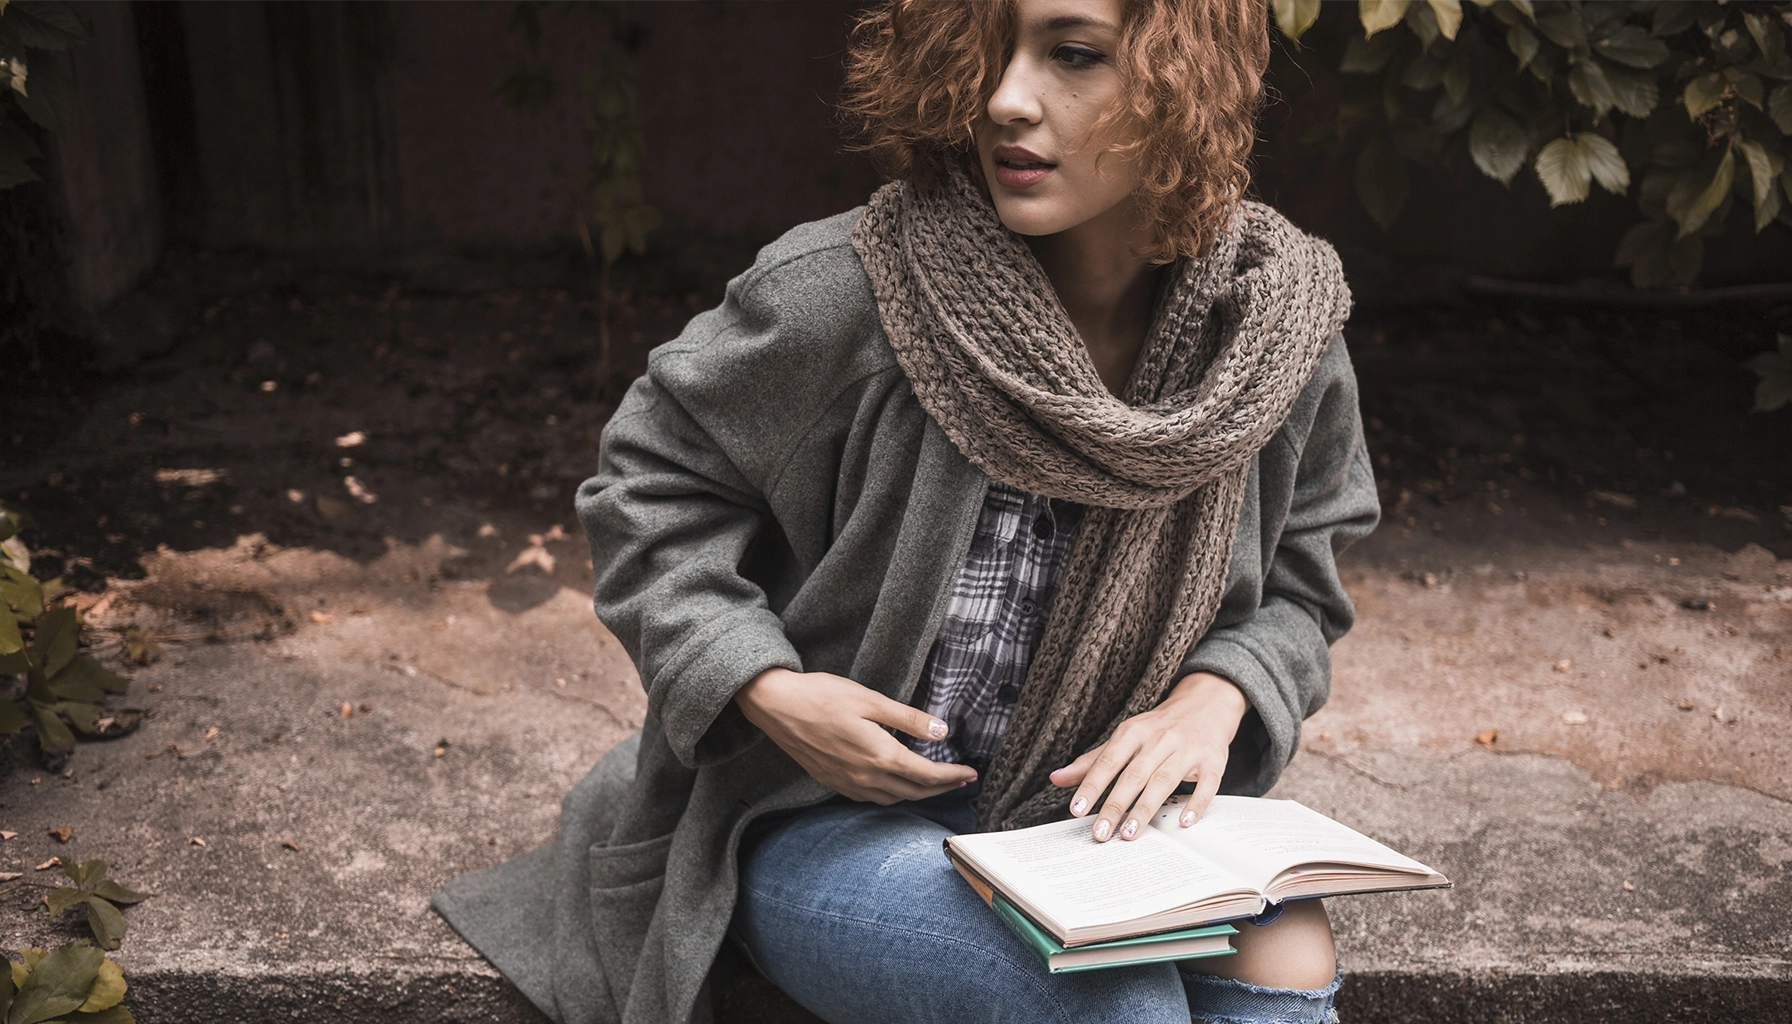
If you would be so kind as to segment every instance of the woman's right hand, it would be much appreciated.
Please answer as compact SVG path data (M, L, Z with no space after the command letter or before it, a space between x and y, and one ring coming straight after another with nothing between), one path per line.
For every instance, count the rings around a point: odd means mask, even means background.
M850 799L887 805L903 800L921 799L949 791L976 779L976 771L965 765L934 762L911 751L882 727L887 726L922 739L942 740L947 734L946 723L851 680L827 673L800 673L776 667L759 674L734 696L744 715L819 782Z

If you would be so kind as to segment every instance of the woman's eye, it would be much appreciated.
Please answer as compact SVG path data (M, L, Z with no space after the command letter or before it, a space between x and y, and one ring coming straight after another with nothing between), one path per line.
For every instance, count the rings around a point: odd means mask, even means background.
M1105 55L1098 51L1083 46L1066 44L1058 47L1053 54L1053 58L1075 68L1089 67L1100 63L1105 59Z

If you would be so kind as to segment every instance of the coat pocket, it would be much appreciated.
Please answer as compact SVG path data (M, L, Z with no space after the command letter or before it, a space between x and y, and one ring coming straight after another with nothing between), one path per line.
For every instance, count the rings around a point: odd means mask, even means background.
M615 998L619 1015L627 1005L629 993L638 968L641 952L662 892L673 833L620 846L596 845L589 850L590 897L595 944L605 974Z

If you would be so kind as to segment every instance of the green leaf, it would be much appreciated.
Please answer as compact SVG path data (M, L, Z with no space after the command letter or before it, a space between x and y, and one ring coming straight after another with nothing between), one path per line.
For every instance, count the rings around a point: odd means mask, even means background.
M0 564L0 601L13 609L21 619L33 620L43 612L44 597L42 584L27 573L10 565Z
M1638 26L1624 25L1609 35L1592 43L1593 49L1603 56L1614 61L1634 68L1653 69L1668 59L1670 50L1666 44Z
M68 606L48 610L38 618L36 635L31 646L32 657L47 677L53 677L69 664L76 654L79 628L76 611Z
M1355 182L1360 200L1377 224L1386 230L1398 216L1408 196L1410 183L1405 162L1384 138L1377 137L1365 145L1359 154L1355 172Z
M1758 143L1750 140L1739 140L1736 147L1744 154L1744 161L1750 172L1755 216L1755 229L1758 233L1777 216L1780 207L1778 191L1775 187L1777 178L1784 168L1784 162L1777 154L1771 153Z
M1405 16L1410 0L1359 0L1359 16L1364 29L1365 36L1372 37L1384 30L1398 25Z
M67 1018L67 1024L135 1024L135 1020L130 1011L122 1006L114 1006L107 1009L92 1013L77 1013Z
M128 989L121 967L113 960L106 958L99 967L95 979L86 999L79 1008L80 1013L94 1013L115 1007L122 1001Z
M100 950L83 942L68 944L49 952L30 971L30 977L20 988L7 1017L7 1024L41 1024L77 1009L84 1002L105 957Z
M15 735L22 730L27 720L25 714L14 701L0 697L0 734L7 735Z
M1430 9L1435 18L1438 30L1445 38L1453 41L1457 36L1463 17L1459 0L1427 0Z
M1664 220L1648 220L1633 226L1621 239L1614 260L1614 266L1621 268L1630 267L1633 286L1644 289L1659 287L1667 283L1671 275L1670 256L1674 241L1674 225Z
M1617 102L1615 94L1603 68L1594 60L1589 59L1577 63L1570 71L1568 80L1571 93L1577 101L1593 110L1596 121L1603 118Z
M12 971L8 969L0 969L0 1021L4 1021L17 990ZM9 968L13 966L10 962L0 966Z
M1757 385L1754 411L1770 412L1792 402L1792 336L1781 332L1778 336L1778 351L1759 354L1744 364L1762 378Z
M1684 238L1700 229L1729 194L1734 181L1735 163L1733 152L1725 152L1712 177L1704 187L1696 192L1676 186L1668 201L1668 212L1679 224L1678 238ZM1698 179L1696 172L1692 179L1694 189Z
M1687 85L1683 93L1682 100L1690 117L1696 118L1722 103L1724 98L1725 82L1722 73L1711 73L1694 78Z
M103 859L96 858L76 865L65 859L61 862L61 870L79 888L91 891L94 885L106 877L108 869Z
M57 714L53 708L33 703L38 729L38 741L43 753L47 755L61 754L73 750L75 742L73 734Z
M1436 17L1428 3L1409 4L1403 20L1406 25L1417 37L1423 50L1429 51L1441 35Z
M1746 102L1758 109L1763 108L1764 94L1763 83L1758 76L1729 67L1723 73L1724 78L1735 87L1736 94Z
M91 657L83 654L77 654L62 671L51 679L51 691L60 698L98 702L104 692L123 693L128 687L128 680L108 670Z
M138 892L124 887L116 882L109 879L103 879L94 888L95 894L102 897L115 904L124 905L133 905L147 899L152 898L154 894Z
M1616 108L1629 116L1641 119L1650 116L1659 101L1659 89L1655 76L1645 73L1606 67L1605 73L1612 92Z
M107 950L114 950L118 948L126 931L126 924L120 911L108 901L98 896L90 896L85 899L87 910L87 922L90 930L101 947Z
M1783 134L1792 136L1792 81L1778 86L1770 93L1765 109L1768 115Z
M1524 163L1529 150L1529 141L1522 127L1512 118L1497 108L1487 107L1476 117L1470 127L1469 142L1470 155L1478 168L1486 175L1507 185Z
M47 896L47 904L49 913L52 918L57 917L70 907L82 903L89 894L76 887L60 887Z
M9 608L0 607L0 655L8 655L24 651L24 644L15 615ZM17 669L2 670L11 672Z
M1435 88L1443 82L1445 67L1442 61L1428 53L1421 53L1403 70L1400 79L1401 84L1417 91L1426 91Z
M74 83L67 53L40 53L31 64L28 95L14 97L16 103L32 121L53 134L61 133L74 122Z
M1551 5L1551 10L1536 19L1538 28L1546 38L1563 48L1570 50L1585 49L1588 45L1585 23L1579 11L1563 5Z
M1534 7L1532 0L1509 0L1510 6L1518 11L1526 18L1534 22L1536 17Z
M1460 56L1448 63L1443 76L1443 83L1452 104L1460 106L1466 102L1472 83L1472 72L1469 60Z
M1399 47L1399 37L1395 35L1381 35L1374 37L1353 36L1347 43L1340 64L1340 71L1353 74L1378 74L1385 68Z
M1591 174L1584 151L1570 138L1559 138L1545 145L1536 158L1535 169L1551 199L1551 207L1581 202L1587 197L1590 188Z
M1274 0L1274 12L1278 28L1284 36L1297 42L1316 20L1320 11L1320 0Z
M34 49L58 51L72 48L86 41L91 35L75 14L71 3L41 0L14 0L6 6L4 18L7 26L22 45Z
M54 705L56 712L67 720L73 729L85 735L93 735L99 732L97 723L102 713L102 708L97 704L80 701L61 701Z
M1517 59L1520 71L1526 68L1536 56L1540 47L1540 42L1532 32L1521 24L1514 24L1508 28L1506 36L1507 45Z
M1786 52L1785 39L1780 27L1765 15L1752 10L1744 9L1741 14L1746 27L1766 61L1770 63L1778 61Z
M1654 4L1651 13L1651 31L1653 35L1664 38L1675 35L1693 26L1696 22L1697 8L1694 3L1683 0L1670 0L1672 1Z
M1609 192L1618 195L1626 194L1630 181L1629 170L1617 146L1608 139L1593 132L1581 132L1574 139L1576 147L1581 151L1593 179Z

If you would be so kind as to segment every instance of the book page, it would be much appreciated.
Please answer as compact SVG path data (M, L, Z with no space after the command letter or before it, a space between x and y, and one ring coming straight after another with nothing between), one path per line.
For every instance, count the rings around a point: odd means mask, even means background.
M1089 820L1068 820L1025 830L957 836L952 841L953 849L1023 906L1067 931L1142 918L1183 907L1217 893L1249 888L1237 877L1150 830L1135 841L1094 842Z
M1153 822L1154 829L1172 838L1177 844L1208 857L1261 890L1267 889L1278 875L1298 865L1323 863L1429 876L1434 873L1428 867L1340 823L1291 800L1216 796L1202 820L1185 830L1176 822L1185 797L1173 797Z

